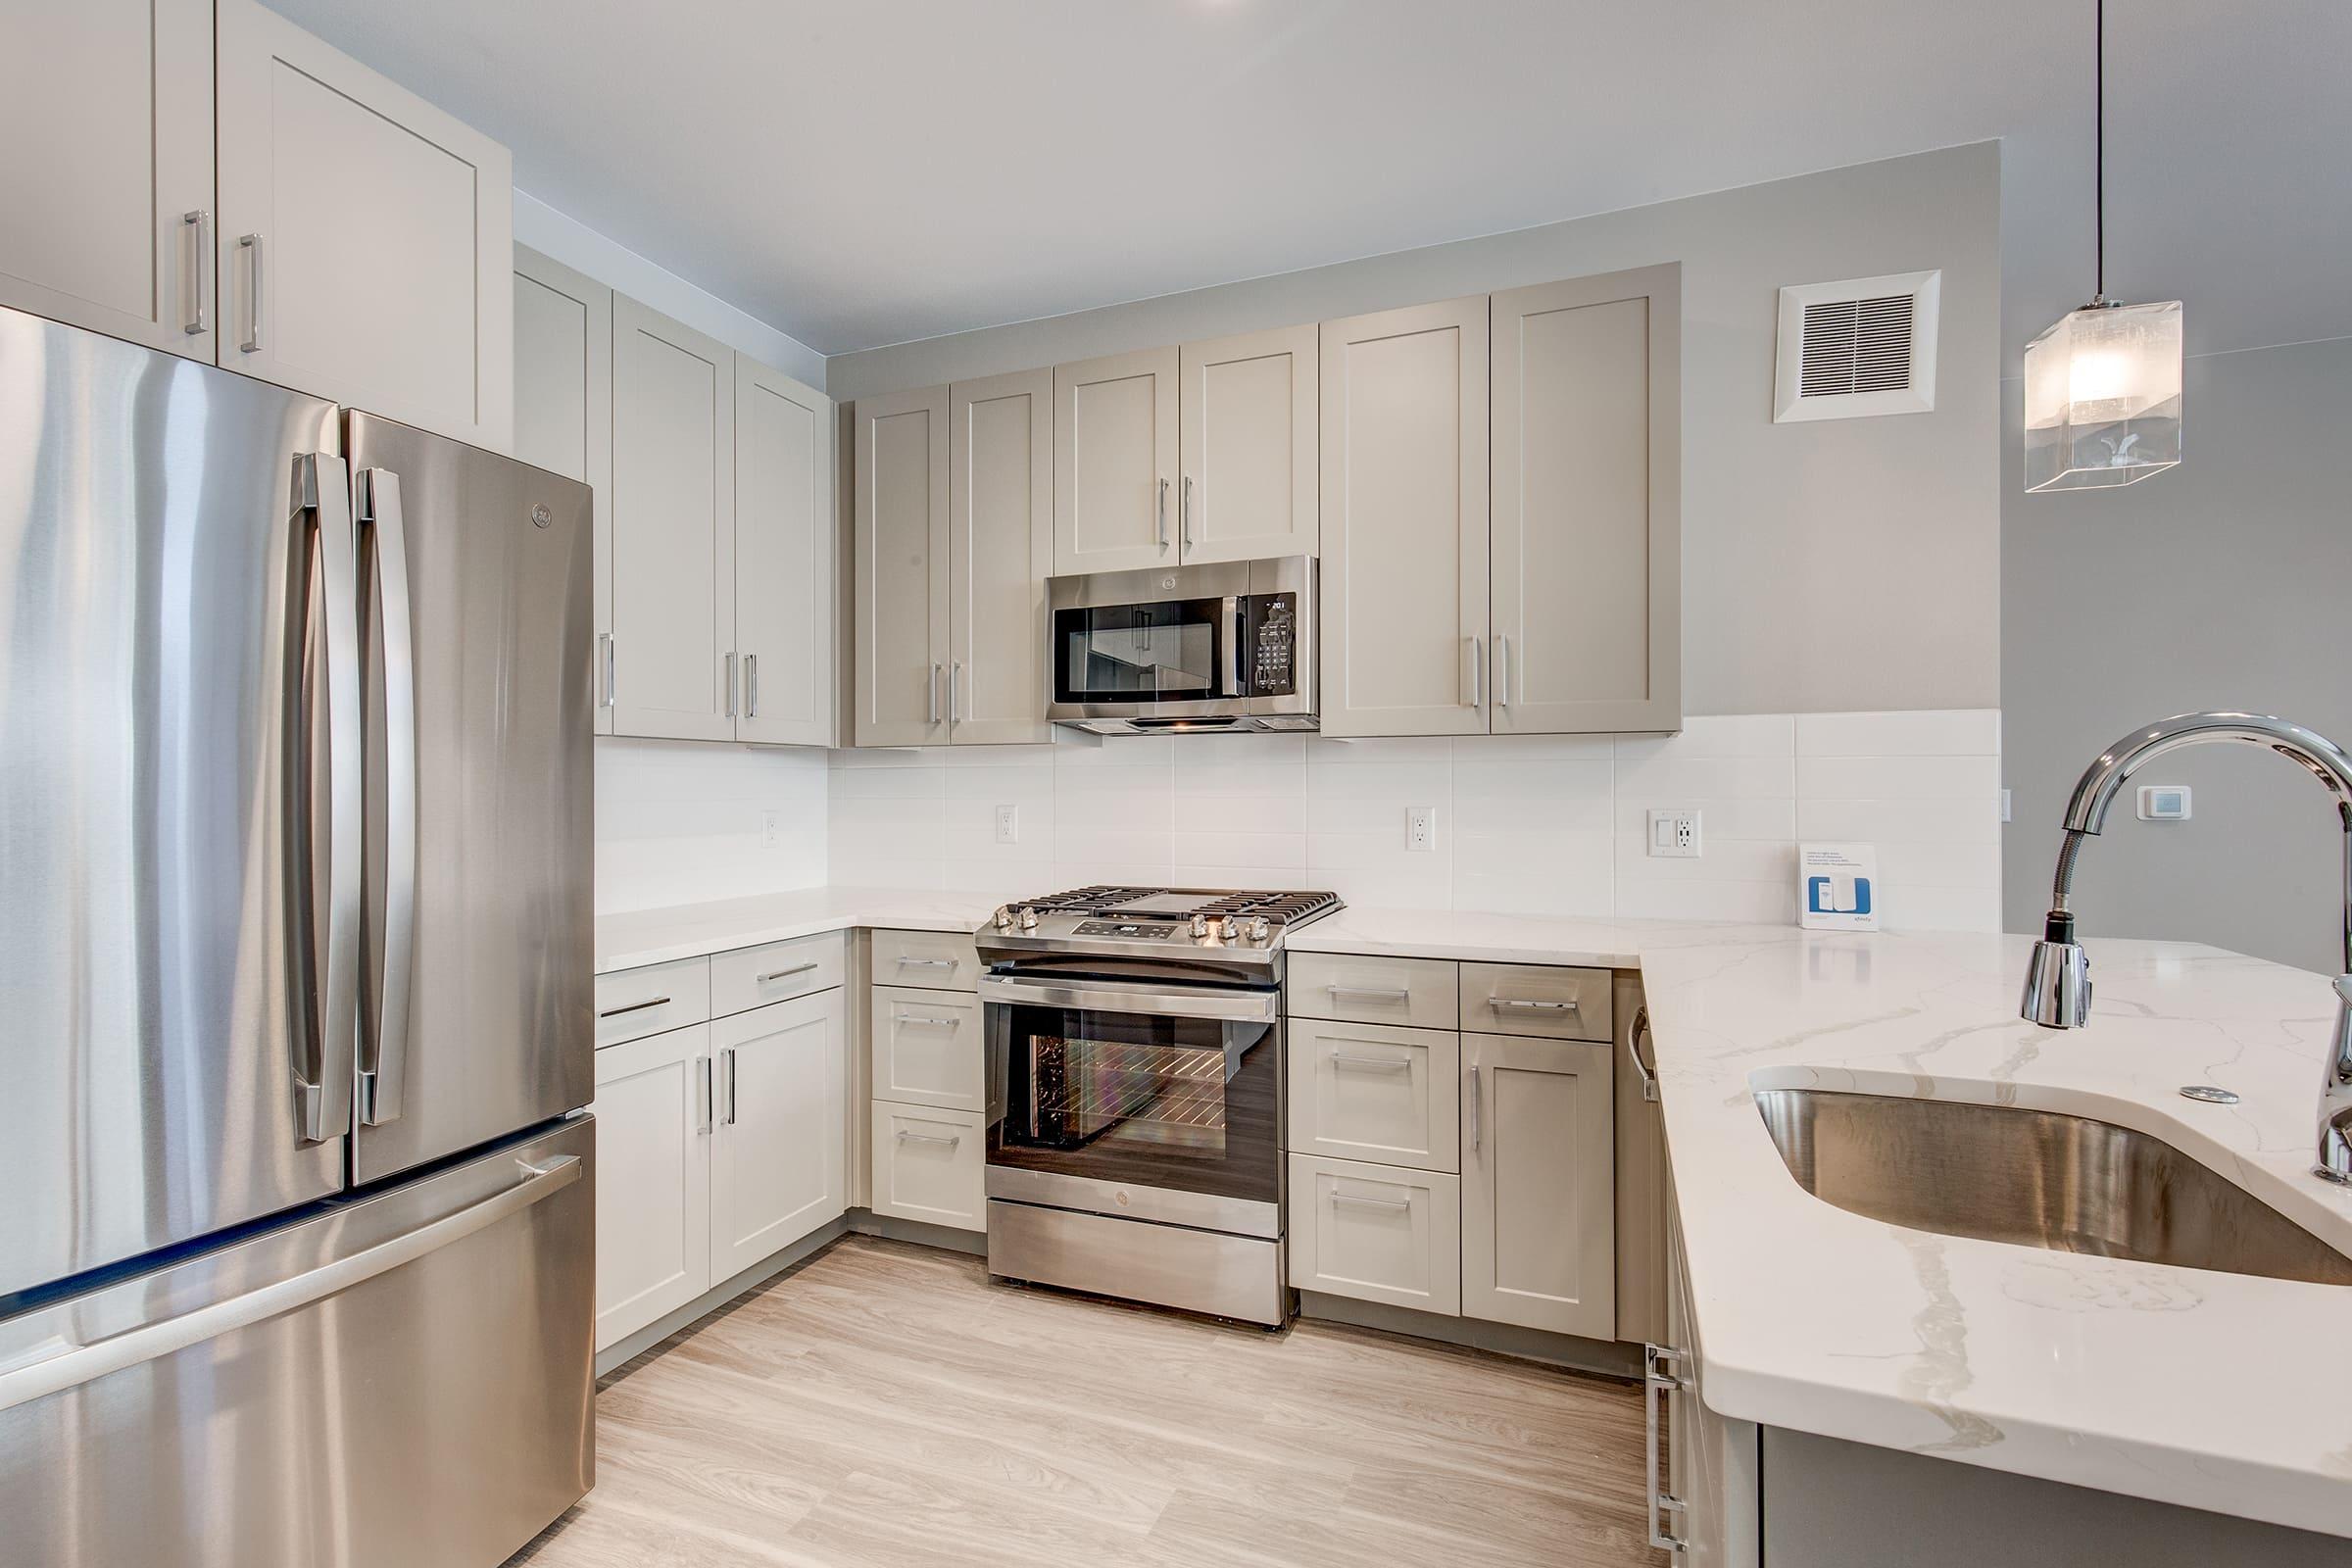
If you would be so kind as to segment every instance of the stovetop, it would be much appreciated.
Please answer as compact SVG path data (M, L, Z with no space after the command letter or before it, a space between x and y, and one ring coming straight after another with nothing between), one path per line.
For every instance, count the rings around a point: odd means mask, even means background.
M1289 931L1342 908L1340 897L1328 891L1214 890L1098 885L1004 905L977 935L984 959L1016 959L1025 955L1107 954L1258 967L1271 962Z

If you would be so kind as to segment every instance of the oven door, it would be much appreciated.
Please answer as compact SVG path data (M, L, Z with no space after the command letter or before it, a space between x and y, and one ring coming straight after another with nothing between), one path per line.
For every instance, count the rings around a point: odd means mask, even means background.
M1283 1090L1282 1030L1277 992L1032 980L991 974L982 978L991 1078L986 1185L990 1198L1265 1237L1281 1235Z

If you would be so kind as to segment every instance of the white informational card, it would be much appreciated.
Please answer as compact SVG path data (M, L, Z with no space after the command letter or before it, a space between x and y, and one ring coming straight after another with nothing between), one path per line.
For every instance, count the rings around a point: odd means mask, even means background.
M1799 926L1812 929L1844 930L1879 930L1880 899L1874 845L1866 843L1799 844L1798 851Z

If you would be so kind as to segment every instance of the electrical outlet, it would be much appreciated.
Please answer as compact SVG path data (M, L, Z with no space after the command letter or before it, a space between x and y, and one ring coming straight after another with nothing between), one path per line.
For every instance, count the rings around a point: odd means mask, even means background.
M762 812L762 825L761 842L763 848L778 848L780 840L781 813L775 810L767 810Z
M1410 807L1407 812L1407 837L1406 848L1408 852L1431 852L1436 848L1437 828L1437 814L1435 807Z
M1701 829L1700 812L1693 808L1653 808L1647 812L1649 830L1648 853L1651 858L1699 858L1701 854Z
M1017 844L1019 835L1017 805L1000 803L995 809L995 841L1002 845Z

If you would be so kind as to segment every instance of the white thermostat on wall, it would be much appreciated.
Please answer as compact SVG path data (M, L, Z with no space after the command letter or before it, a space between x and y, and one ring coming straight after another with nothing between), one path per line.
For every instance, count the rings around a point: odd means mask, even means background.
M2191 816L2191 792L2187 786L2142 785L2137 789L2137 815L2139 819L2155 821L2186 820Z

